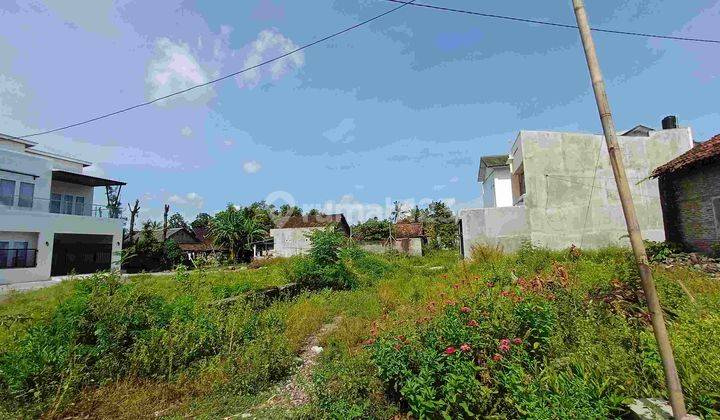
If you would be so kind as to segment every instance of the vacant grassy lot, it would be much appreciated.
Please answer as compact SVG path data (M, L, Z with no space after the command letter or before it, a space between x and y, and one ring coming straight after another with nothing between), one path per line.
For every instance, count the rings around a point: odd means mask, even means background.
M478 250L475 260L462 263L453 252L437 253L421 258L370 255L355 249L342 250L342 262L354 277L352 290L306 292L290 300L273 302L244 299L217 304L218 300L291 280L298 260L281 260L261 269L226 272L181 272L169 277L137 277L125 282L110 274L66 283L52 288L10 296L0 307L0 418L35 417L145 418L158 416L215 418L248 413L258 417L343 418L387 418L410 411L416 417L468 417L497 414L509 418L597 418L621 416L627 397L664 395L663 377L632 260L626 251L613 249L590 252L553 252L527 247L515 255L503 255L491 250ZM690 411L707 417L720 416L720 282L688 269L655 269L655 273ZM307 385L312 402L300 406L266 403L298 366L297 356L306 340L334 318L339 326L321 340L324 349Z

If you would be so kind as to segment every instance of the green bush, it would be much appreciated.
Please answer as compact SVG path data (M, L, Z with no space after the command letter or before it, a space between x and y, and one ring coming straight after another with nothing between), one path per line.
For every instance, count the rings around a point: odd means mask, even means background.
M343 234L339 232L333 227L315 230L309 236L312 244L308 255L296 260L294 267L293 277L300 287L310 290L328 288L339 290L352 288L356 286L356 278L350 271L340 256L340 251L346 240Z

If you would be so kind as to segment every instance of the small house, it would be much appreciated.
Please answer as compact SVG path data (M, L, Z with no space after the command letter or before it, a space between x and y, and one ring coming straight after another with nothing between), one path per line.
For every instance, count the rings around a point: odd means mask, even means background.
M423 246L427 241L422 222L410 222L406 223L398 223L393 226L394 234L394 249L404 254L415 256L422 256L423 252Z
M683 154L652 171L652 178L658 178L664 226L667 241L681 244L689 250L707 253L717 252L717 248L720 244L720 134L707 141L699 144Z
M278 224L278 228L272 229L270 231L274 246L273 255L280 257L288 257L305 253L310 249L311 245L309 236L313 231L326 228L330 226L334 226L346 235L350 236L350 228L343 214L331 214L329 215L319 214L294 216L288 218Z

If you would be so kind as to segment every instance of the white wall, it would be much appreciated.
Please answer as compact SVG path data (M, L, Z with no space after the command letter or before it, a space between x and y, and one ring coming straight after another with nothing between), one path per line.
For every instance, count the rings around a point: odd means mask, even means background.
M16 235L36 237L37 259L37 266L32 268L18 268L0 269L0 283L9 283L46 280L50 278L53 245L55 233L68 233L98 235L109 235L113 237L113 264L117 265L119 258L117 254L121 249L123 219L104 219L87 216L55 214L49 213L50 190L67 191L86 197L86 203L92 203L93 193L91 187L56 182L52 182L52 168L57 167L58 162L40 155L16 151L8 147L0 149L0 178L16 180L16 195L17 195L20 181L34 183L34 200L32 209L0 206L0 234L5 236ZM21 172L37 176L36 180L30 176L4 172L2 169ZM75 167L67 167L76 171Z
M509 167L502 167L495 170L494 186L495 196L495 207L507 207L513 205L512 188L511 175Z
M274 240L274 254L277 256L288 257L305 253L310 249L311 243L308 235L315 230L322 229L322 227L312 227L308 228L297 228L275 229L270 229L270 234Z

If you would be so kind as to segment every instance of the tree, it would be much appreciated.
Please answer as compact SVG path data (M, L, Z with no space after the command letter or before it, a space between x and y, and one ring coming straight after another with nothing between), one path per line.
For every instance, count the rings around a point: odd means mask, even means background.
M140 208L138 199L136 199L134 204L135 205L131 207L129 203L128 205L130 212L130 217L129 236L131 242L133 240L135 223L136 218Z
M297 216L302 216L302 210L300 207L296 206L291 206L288 204L283 204L276 213L276 215L292 217Z
M394 201L393 203L394 207L392 213L391 211L391 216L393 220L394 223L396 223L398 219L402 217L402 216L405 212L402 208L402 204L398 201Z
M168 222L168 227L171 228L188 228L187 224L182 215L178 213L174 213L169 217Z
M451 209L445 203L438 201L434 201L428 205L428 213L426 223L428 238L429 243L431 247L440 248L456 248L458 239L458 231L455 217Z
M194 229L208 227L212 218L208 213L199 213L196 217L191 223L191 227Z
M241 212L237 210L233 204L228 204L227 209L217 213L211 221L209 225L209 233L216 245L227 247L230 252L230 258L233 262L236 257L236 251L243 242L244 236L243 218Z
M353 238L360 241L381 241L387 239L387 235L391 228L391 222L388 220L379 220L376 216L363 222L359 222L352 227Z
M164 204L163 224L163 242L167 240L168 219L168 215L170 207L168 204Z

